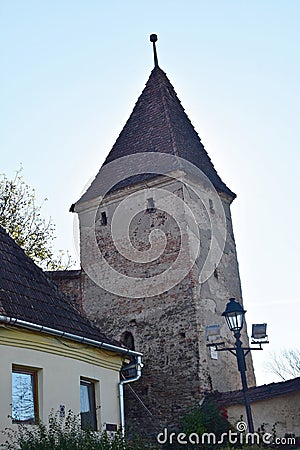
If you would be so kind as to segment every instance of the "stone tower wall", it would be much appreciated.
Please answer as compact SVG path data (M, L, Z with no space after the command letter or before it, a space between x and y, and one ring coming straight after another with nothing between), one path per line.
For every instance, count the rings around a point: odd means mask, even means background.
M185 412L200 401L206 391L215 390L223 391L239 389L240 381L234 356L226 352L218 353L218 360L212 359L211 350L206 346L205 325L220 323L221 335L227 343L231 337L221 316L229 297L234 296L241 300L241 292L236 253L231 221L229 200L224 197L221 201L225 213L227 232L221 259L205 282L199 283L203 259L208 251L209 231L208 223L212 216L218 228L218 214L211 213L215 207L210 198L210 192L204 186L206 207L197 217L197 224L200 231L200 254L186 276L167 291L153 296L144 295L139 298L131 298L125 286L122 296L98 286L104 281L112 282L113 273L100 270L99 278L94 276L98 271L96 258L87 235L90 231L88 225L95 221L94 231L99 249L111 267L126 276L139 278L132 287L138 291L143 279L151 279L167 270L174 262L182 245L186 244L181 267L177 268L176 276L180 278L180 273L192 260L196 243L193 226L190 222L189 212L179 204L176 221L167 213L156 207L147 210L148 198L154 198L155 207L160 200L170 204L170 196L176 196L185 203L192 194L180 181L167 181L137 193L142 186L125 189L108 197L98 209L97 201L86 205L79 211L80 227L81 257L83 268L88 270L83 274L82 295L83 308L92 320L108 335L120 340L126 331L132 334L136 350L144 354L144 366L142 380L132 385L136 395L129 386L126 390L127 423L152 434L159 433L164 426L176 426ZM117 239L111 239L111 221L120 203L132 193L132 209L138 206L140 212L131 219L128 231L133 247L142 253L150 249L149 234L152 229L160 229L166 237L165 248L161 258L141 264L133 262L134 252L121 256L115 245L121 245L127 232L126 218L115 224ZM248 376L250 384L255 383L251 358L248 362ZM103 211L107 220L107 224L101 224ZM196 199L194 203L196 209L201 209ZM157 192L162 186L165 192ZM137 400L138 395L145 406ZM244 333L244 344L248 338ZM131 208L129 201L126 207Z

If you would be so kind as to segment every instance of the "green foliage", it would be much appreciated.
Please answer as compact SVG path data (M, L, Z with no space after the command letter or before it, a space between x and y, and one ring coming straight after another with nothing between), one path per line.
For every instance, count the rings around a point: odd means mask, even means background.
M192 411L185 416L182 421L182 426L183 432L188 435L192 433L196 433L201 436L204 433L214 433L218 439L223 433L227 433L230 429L230 425L227 419L227 415L225 410L220 409L217 404L213 399L207 398L209 399L205 399L204 403L200 406L195 407Z
M181 445L174 442L172 444L158 445L137 435L130 439L124 438L120 432L115 433L112 437L105 431L101 433L88 430L81 430L80 417L69 411L66 418L60 418L59 412L50 414L47 426L41 422L36 425L31 425L19 424L17 431L9 428L1 432L6 436L6 442L0 445L0 447L6 450L160 450L178 450L180 449L191 450L195 448L199 449L240 450L258 450L261 448L270 448L263 445L225 445L211 444ZM206 405L195 409L185 416L183 423L184 429L180 430L187 434L196 433L200 435L203 433L224 433L229 431L229 424L225 417L224 411L218 409L216 404L212 401L208 400ZM299 438L296 438L296 446L288 444L288 448L299 448ZM280 445L272 445L272 448L287 448L287 446L278 444ZM260 432L264 433L264 423L260 428ZM275 430L273 436L277 436ZM286 434L285 438L291 437Z
M18 425L18 431L7 429L3 432L6 436L7 440L1 447L7 450L109 450L155 450L156 447L146 443L141 438L136 437L130 441L124 438L120 432L115 433L112 437L106 432L98 433L88 430L81 430L80 418L69 411L67 417L63 419L59 417L59 413L51 413L48 420L48 427L41 422L36 425L26 425L22 424Z
M35 263L45 270L52 270L67 269L73 262L67 252L65 256L64 251L60 251L58 256L54 256L52 247L52 243L55 238L54 233L55 227L51 220L47 221L41 217L41 206L36 205L35 198L35 190L25 183L21 174L22 167L16 173L14 179L10 180L4 174L0 174L0 224L15 241ZM66 262L62 261L66 255Z

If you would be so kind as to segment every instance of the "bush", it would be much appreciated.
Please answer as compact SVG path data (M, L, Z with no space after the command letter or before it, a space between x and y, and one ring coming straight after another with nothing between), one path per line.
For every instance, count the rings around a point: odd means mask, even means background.
M143 449L155 450L155 448L147 444L137 437L130 441L124 438L120 432L116 432L112 437L107 432L97 433L92 430L81 430L80 418L70 411L65 419L60 418L58 413L51 413L48 420L48 426L41 422L36 425L29 425L19 424L17 432L11 429L7 429L3 432L7 438L6 442L0 446L8 450L104 450L145 450Z
M187 435L194 433L200 436L206 433L214 433L217 439L221 438L222 433L227 433L231 427L227 419L227 414L225 410L219 408L216 402L213 399L209 398L205 399L204 403L200 406L195 407L192 411L185 416L182 421L182 426L183 432ZM204 448L210 448L208 443Z

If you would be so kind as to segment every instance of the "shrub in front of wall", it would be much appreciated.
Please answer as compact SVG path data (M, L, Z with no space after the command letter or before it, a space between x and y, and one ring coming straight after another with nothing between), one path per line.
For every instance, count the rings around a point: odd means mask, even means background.
M227 413L224 408L220 408L212 398L207 398L201 406L197 406L183 417L180 430L188 436L194 433L198 435L201 438L204 433L213 433L218 441L223 433L228 433L229 429L232 428L227 419ZM199 444L191 445L193 444L188 445L188 448L203 448L207 449L214 448L220 448L226 446L226 440L224 439L225 442L218 446L214 444L210 444L206 441L204 445Z
M140 438L136 437L130 442L125 439L119 431L111 436L106 432L101 433L88 430L81 429L80 418L70 411L65 419L60 418L58 413L51 413L49 417L47 426L41 422L36 425L31 425L19 424L17 430L7 429L2 432L6 437L6 442L0 446L7 450L146 450L157 450L154 446L149 445Z

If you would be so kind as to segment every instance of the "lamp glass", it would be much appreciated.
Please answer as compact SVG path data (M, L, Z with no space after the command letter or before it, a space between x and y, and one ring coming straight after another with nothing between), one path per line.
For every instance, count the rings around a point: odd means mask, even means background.
M225 317L228 327L232 332L236 332L241 330L243 326L243 321L245 312L246 312L240 304L233 298L232 297L226 307L225 311L221 315Z
M243 322L244 314L240 312L234 312L230 313L225 316L227 323L228 326L231 331L237 331L241 330L243 326Z

